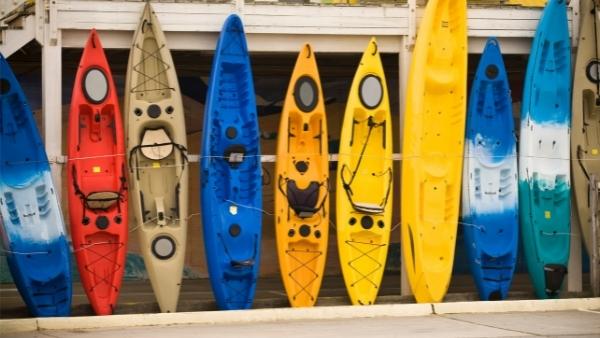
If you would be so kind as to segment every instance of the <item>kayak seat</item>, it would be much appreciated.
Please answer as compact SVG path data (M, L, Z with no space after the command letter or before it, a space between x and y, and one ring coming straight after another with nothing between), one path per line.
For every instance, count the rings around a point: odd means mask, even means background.
M235 168L239 167L244 160L244 157L246 153L246 149L243 145L235 144L237 145L232 145L228 147L225 151L223 155L224 158L228 163L230 167Z
M144 131L140 145L140 149L143 155L147 158L151 160L161 160L171 155L172 151L173 153L174 145L172 139L164 128L158 128L156 129L147 129Z
M318 212L319 208L317 204L318 202L320 186L318 182L314 181L310 182L307 188L303 189L298 187L295 180L289 179L287 182L287 198L290 206L300 218L308 218Z
M93 210L107 210L117 203L121 195L117 192L111 191L101 191L99 192L93 192L85 196L85 203L87 208Z
M384 206L379 205L379 204L363 202L354 202L353 204L353 208L357 211L369 214L380 214L384 213Z

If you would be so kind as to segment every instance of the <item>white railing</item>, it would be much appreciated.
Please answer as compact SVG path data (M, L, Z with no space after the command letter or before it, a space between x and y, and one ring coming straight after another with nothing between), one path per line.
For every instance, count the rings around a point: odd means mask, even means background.
M30 41L34 39L36 34L35 0L0 0L0 51L6 58L21 48Z

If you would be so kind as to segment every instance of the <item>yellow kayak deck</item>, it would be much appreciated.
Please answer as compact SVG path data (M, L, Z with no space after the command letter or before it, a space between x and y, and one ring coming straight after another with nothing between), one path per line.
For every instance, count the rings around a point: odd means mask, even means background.
M460 198L466 111L467 69L466 0L430 0L427 6L416 43L409 76L406 111L404 127L402 175L402 243L405 267L412 290L418 302L440 302L444 298L450 282L454 256Z

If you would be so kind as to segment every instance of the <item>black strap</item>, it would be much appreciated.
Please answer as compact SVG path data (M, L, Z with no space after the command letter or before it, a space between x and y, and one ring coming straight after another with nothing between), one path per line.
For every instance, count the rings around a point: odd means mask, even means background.
M261 166L262 170L262 184L263 186L267 186L271 184L272 177L271 176L270 172L266 169L264 165Z
M358 162L354 170L351 177L349 182L345 181L342 174L341 176L344 186L350 186L354 180L362 162L364 155L367 146L372 133L373 129L377 127L385 126L385 121L380 123L375 123L371 115L367 120L369 129L366 139L361 150ZM357 124L361 122L354 120L353 122Z
M588 182L590 181L590 177L585 166L582 161L583 159L583 155L582 157L583 150L580 144L577 147L577 160L579 165L582 170L588 181Z
M350 171L350 169L345 163L341 169L340 178L344 189L348 198L348 199L354 210L366 212L363 208L361 208L355 204L352 198L353 193L352 190L351 185L355 179L363 159L366 148L368 144L374 128L381 127L383 126L385 129L386 121L379 123L374 123L372 116L368 116L370 117L366 120L369 128L366 139L362 147L355 169L351 173L350 181L346 181L344 177L344 170ZM392 171L391 167L386 170L382 175L389 171L390 177L386 194L382 202L381 207L385 207L389 198L393 178ZM361 122L354 120L353 125ZM385 133L384 135L384 145L385 143ZM352 132L354 133L354 127ZM354 135L351 136L354 138Z
M253 247L254 250L251 258L249 258L242 260L234 260L229 251L226 243L221 233L217 233L217 235L229 260L230 265L232 268L239 269L247 267L251 267L255 265L257 253L257 242L258 242L256 233L254 236Z
M86 209L85 200L86 196L85 195L81 190L77 182L77 173L76 166L72 164L72 169L73 185L75 192L76 195L79 196L80 200L82 203L82 207L83 211L82 216L82 223L85 223L86 215Z
M134 152L136 152L143 148L154 147L158 147L163 146L172 145L178 150L179 150L182 156L184 163L188 163L187 151L186 147L177 143L171 142L167 142L163 143L157 143L144 145L140 144L134 147L130 150L129 159L128 163L131 169L131 163Z
M80 188L77 181L77 173L76 166L74 165L72 166L73 186L76 194L80 199L82 203L83 214L82 215L82 223L86 216L86 212L87 208L86 201L88 196L84 194L84 193ZM121 213L121 202L123 201L124 193L123 193L126 189L126 179L123 174L119 179L121 184L118 192L117 193L118 197L117 202L117 207L118 213ZM125 172L124 164L122 168L122 173L126 173Z

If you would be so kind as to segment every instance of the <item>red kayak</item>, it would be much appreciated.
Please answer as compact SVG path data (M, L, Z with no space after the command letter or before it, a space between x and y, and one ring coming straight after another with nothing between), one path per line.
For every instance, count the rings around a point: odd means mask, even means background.
M82 283L94 311L99 315L112 314L115 308L125 267L128 230L128 216L124 140L122 121L117 95L110 69L97 33L92 29L84 49L75 80L70 110L68 130L68 174L69 214L73 246Z

